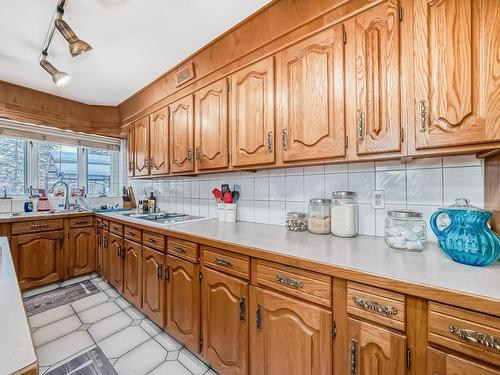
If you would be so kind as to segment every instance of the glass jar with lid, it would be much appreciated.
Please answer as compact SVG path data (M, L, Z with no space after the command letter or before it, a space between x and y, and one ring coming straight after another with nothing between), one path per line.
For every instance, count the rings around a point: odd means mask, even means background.
M305 212L291 211L292 212L287 212L286 222L286 226L287 230L292 231L298 232L307 231L308 227L307 226L307 215Z
M393 210L388 211L388 215L385 220L385 240L388 246L396 249L412 251L420 251L424 249L427 243L427 226L421 212L408 210Z
M316 234L330 234L331 219L330 221L331 200L323 198L314 198L310 200L308 207L308 228L309 232Z
M331 218L331 233L336 236L341 237L355 237L358 233L358 204L355 192L345 191L337 191L332 193Z

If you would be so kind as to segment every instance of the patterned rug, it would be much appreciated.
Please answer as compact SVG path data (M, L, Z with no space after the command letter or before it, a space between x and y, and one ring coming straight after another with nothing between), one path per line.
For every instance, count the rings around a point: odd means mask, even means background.
M24 301L25 309L28 316L40 313L62 305L70 303L77 300L101 292L91 280L85 280L85 281L77 283L61 288L30 297L26 298Z
M74 358L68 362L46 373L45 375L116 375L117 373L107 358L99 347L95 347L84 353Z

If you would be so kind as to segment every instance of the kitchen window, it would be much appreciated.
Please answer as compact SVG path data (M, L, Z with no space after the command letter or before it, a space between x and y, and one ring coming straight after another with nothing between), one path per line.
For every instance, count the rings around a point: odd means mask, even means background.
M26 189L26 162L27 142L19 139L3 137L0 137L0 190L2 197L4 190L10 195L14 195L23 194Z

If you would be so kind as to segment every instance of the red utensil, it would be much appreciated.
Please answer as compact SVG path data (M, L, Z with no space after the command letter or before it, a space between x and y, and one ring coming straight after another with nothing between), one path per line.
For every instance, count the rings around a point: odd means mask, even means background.
M226 192L223 197L224 203L233 203L233 198L231 193L230 192Z
M217 201L222 201L223 199L223 195L220 189L216 188L215 187L212 191L212 193Z

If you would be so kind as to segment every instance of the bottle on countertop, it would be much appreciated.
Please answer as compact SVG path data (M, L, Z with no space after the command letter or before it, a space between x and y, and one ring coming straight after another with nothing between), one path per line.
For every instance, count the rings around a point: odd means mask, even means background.
M149 197L148 200L148 209L149 213L155 213L156 211L156 197L155 197L153 192L151 192Z

